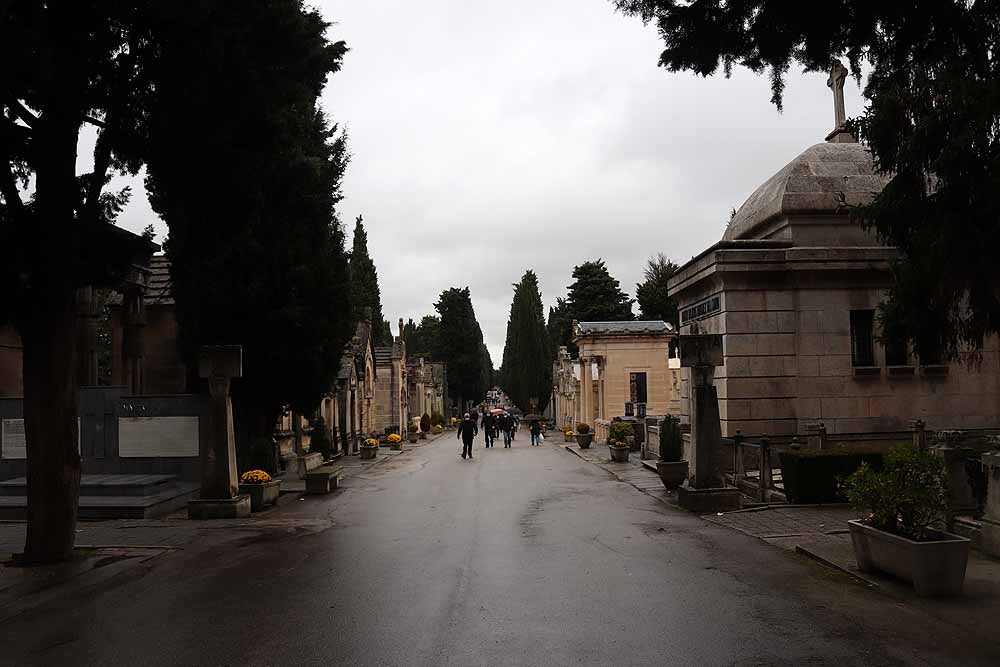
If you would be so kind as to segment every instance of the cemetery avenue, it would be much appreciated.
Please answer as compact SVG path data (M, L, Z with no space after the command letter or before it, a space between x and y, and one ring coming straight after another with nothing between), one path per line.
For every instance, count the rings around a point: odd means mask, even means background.
M297 1L79 2L0 4L0 346L0 665L981 665L1000 666L1000 273L993 249L1000 245L1000 4L978 1L798 3L647 0L512 0L506 3Z

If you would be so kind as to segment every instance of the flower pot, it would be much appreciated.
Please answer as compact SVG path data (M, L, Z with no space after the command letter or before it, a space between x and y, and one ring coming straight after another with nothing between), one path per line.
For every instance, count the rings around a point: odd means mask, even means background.
M423 431L422 430L419 434L419 439L421 440L425 440L427 437L427 432Z
M239 484L239 495L249 495L251 500L251 511L255 512L259 511L268 505L275 505L280 494L280 480L272 480L272 482L245 484Z
M612 462L625 463L629 461L629 452L630 450L628 446L620 446L609 445L609 447Z
M394 443L390 443L389 448L393 451L401 451L403 447L403 441L399 441L401 442Z
M689 466L688 461L669 462L663 461L656 462L657 471L665 488L671 490L676 489L688 478Z
M412 444L412 443L416 443L418 440L418 434L416 433L410 433L407 437L407 441Z
M564 441L567 442L573 442L576 436L572 435L568 435L564 434Z
M578 434L574 436L578 445L582 449L588 449L592 443L593 437L593 433L586 433L584 434Z
M848 521L853 546L859 570L866 572L880 571L912 583L917 594L921 596L957 595L961 593L966 571L970 541L965 538L942 531L931 531L928 540L918 541L883 531L867 525L858 520Z
M363 460L371 460L376 458L379 447L378 445L362 445L360 448L360 458Z

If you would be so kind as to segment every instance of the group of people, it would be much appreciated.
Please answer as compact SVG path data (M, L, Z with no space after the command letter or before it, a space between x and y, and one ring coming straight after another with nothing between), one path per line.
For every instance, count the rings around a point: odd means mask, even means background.
M518 430L520 421L516 415L506 411L489 411L484 409L481 415L477 412L465 413L463 418L458 427L458 433L457 437L463 441L462 459L472 458L472 447L481 425L485 438L485 448L493 448L496 441L502 435L504 443L504 448L510 448ZM541 442L541 426L537 418L530 421L529 428L532 446L538 446Z

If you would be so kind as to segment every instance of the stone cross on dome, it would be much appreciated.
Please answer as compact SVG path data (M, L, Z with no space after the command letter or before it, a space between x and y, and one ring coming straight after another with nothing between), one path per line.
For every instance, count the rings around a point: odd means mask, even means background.
M827 137L827 141L839 143L855 142L855 138L846 130L846 114L844 92L844 86L848 71L839 60L835 60L831 68L830 75L826 84L832 89L834 97L835 127Z

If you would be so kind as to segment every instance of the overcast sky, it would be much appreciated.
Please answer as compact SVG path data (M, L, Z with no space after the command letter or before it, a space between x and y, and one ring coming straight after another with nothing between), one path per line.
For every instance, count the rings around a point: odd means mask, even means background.
M350 46L342 71L330 79L322 99L325 110L349 132L353 158L346 177L340 215L350 234L356 215L363 214L380 280L384 313L390 322L431 313L439 292L452 286L471 287L473 302L495 365L500 366L512 288L527 268L538 274L546 311L570 284L573 265L601 257L632 297L646 258L660 251L681 264L721 238L729 215L759 184L810 145L821 141L833 125L833 102L824 75L789 73L783 114L771 106L768 79L737 70L731 79L670 73L656 66L662 46L654 27L615 12L610 0L473 0L383 0L379 2L325 0L317 4L333 25L329 36ZM161 240L167 229L150 210L140 186L119 224L138 232L152 221ZM860 91L850 78L845 88L848 116L861 112Z

